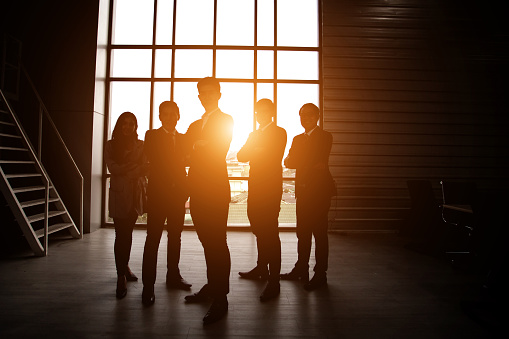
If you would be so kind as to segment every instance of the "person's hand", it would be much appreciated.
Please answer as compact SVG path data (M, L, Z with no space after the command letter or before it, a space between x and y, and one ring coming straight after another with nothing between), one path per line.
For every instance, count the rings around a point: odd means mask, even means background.
M202 148L208 144L209 143L205 140L197 140L193 145L193 150L198 150Z

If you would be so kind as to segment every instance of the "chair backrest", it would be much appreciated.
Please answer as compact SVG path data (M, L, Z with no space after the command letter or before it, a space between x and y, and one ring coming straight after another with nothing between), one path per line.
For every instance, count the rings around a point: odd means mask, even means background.
M443 204L448 205L468 205L472 207L474 206L476 201L477 193L476 183L474 182L462 181L464 182L454 181L445 181L441 181Z

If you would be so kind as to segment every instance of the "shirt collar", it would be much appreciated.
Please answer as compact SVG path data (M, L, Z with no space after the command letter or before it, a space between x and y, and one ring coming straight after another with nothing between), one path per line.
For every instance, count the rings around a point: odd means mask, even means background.
M171 131L166 130L165 128L161 126L161 128L166 132L164 133L169 134L176 135L176 129L174 129Z
M214 112L219 111L219 108L217 108L209 112L205 112L202 116L202 119L207 119L209 118L211 114L216 113Z
M273 121L271 121L271 122L264 126L264 127L260 129L262 132L264 131L275 122Z
M305 132L305 134L309 135L307 136L311 136L311 135L318 127L318 125L316 126L311 130L309 132Z

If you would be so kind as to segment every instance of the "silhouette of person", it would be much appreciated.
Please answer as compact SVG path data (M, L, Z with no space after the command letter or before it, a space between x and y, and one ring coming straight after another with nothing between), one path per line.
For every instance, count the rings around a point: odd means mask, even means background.
M305 133L298 135L294 138L288 155L283 162L287 168L296 169L295 189L297 201L296 206L297 225L296 230L298 241L298 259L292 271L281 275L282 280L300 280L305 282L304 288L310 291L327 284L328 254L328 213L331 198L335 193L335 185L329 169L328 160L332 145L332 135L317 125L320 114L318 107L308 102L302 106L299 112L301 124L305 128ZM309 280L309 261L313 235L315 240L315 256L316 262L313 279Z
M162 126L158 129L146 131L144 149L149 166L149 177L147 192L147 233L143 256L142 277L143 282L142 303L149 306L155 302L154 287L156 277L157 255L165 221L167 225L167 262L166 285L170 288L175 288L187 290L192 286L180 275L179 265L181 245L181 233L183 229L185 213L185 205L188 195L186 186L185 153L185 136L176 131L175 127L180 117L179 109L176 103L171 101L163 101L159 107L159 116Z
M109 215L114 220L115 235L114 250L117 278L116 296L119 300L127 295L127 281L134 281L139 280L131 271L128 265L132 243L132 234L138 216L142 214L141 208L135 203L139 178L145 181L144 174L143 141L138 139L137 130L138 126L136 116L130 112L124 112L118 118L112 133L112 139L106 142L104 156L107 167L111 175L110 180L108 209Z
M278 220L282 195L282 162L287 140L287 135L285 130L277 125L273 120L276 112L275 106L270 99L261 99L255 105L256 119L259 124L259 129L250 134L245 144L237 154L237 159L242 162L249 162L250 168L248 185L249 185L247 213L253 233L256 235L257 242L258 258L256 267L247 272L239 272L240 276L247 279L268 279L268 283L260 297L261 302L277 297L280 293L281 247L278 226Z
M230 187L225 159L232 139L233 121L232 117L222 112L217 105L221 96L220 85L216 78L207 77L200 80L197 85L200 101L205 110L202 118L192 123L187 130L186 135L191 146L190 155L190 166L188 178L190 193L190 212L198 236L203 246L207 269L207 282L200 291L184 298L188 302L202 302L212 297L213 301L203 320L205 325L214 322L222 318L228 311L229 276L231 267L230 254L227 242L227 222L230 198Z

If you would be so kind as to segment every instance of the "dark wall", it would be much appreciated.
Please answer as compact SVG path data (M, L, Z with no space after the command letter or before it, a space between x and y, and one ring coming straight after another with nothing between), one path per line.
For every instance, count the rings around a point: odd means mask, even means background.
M507 71L509 45L507 21L500 2L420 0L392 1L362 0L323 0L324 127L333 133L334 139L330 162L340 195L333 202L332 212L335 218L334 229L398 229L410 204L406 180L419 179L429 180L440 202L440 180L475 181L480 190L507 189L509 185L509 125Z
M97 42L99 0L75 1L58 0L46 1L3 1L0 8L2 31L22 41L22 60L39 93L84 177L84 227L86 232L90 230L90 208L91 192L90 187L94 106L94 94ZM72 163L67 159L55 138L51 137L43 151L43 155L49 160L45 165L57 188L62 187L59 192L75 220L79 218L79 178L74 172ZM21 109L17 113L30 125L37 120L37 113L30 109ZM46 135L50 136L49 129Z

